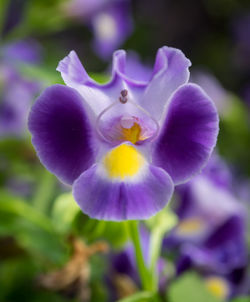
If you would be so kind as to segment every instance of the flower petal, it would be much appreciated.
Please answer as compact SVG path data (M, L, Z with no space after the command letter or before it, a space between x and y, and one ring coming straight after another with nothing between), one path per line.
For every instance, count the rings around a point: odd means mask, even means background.
M180 85L184 84L188 81L189 77L189 73L188 69L191 63L184 55L181 51L177 49L164 46L158 50L153 71L152 78L147 87L143 97L142 97L140 105L149 112L157 119L160 119L163 111L167 104L168 100L171 95Z
M94 82L88 75L81 63L75 51L71 51L68 56L67 56L62 60L58 63L57 71L61 72L61 75L66 85L73 87L79 84L93 84Z
M197 85L189 84L181 87L173 96L170 102L166 118L159 138L156 143L153 160L154 164L158 165L165 169L170 175L176 184L187 181L192 175L200 171L208 159L215 145L218 132L218 116L214 105L208 97Z
M123 64L123 57L114 53L113 60L113 74L111 80L106 84L99 84L92 79L91 79L82 65L77 55L73 50L64 59L60 61L58 66L57 71L61 72L61 75L66 85L70 87L75 88L83 97L86 100L93 111L97 115L109 106L114 102L119 100L120 93L124 86L117 74L118 67Z
M97 219L118 221L136 219L146 219L155 214L163 208L171 197L173 190L173 185L171 179L167 173L160 168L150 165L140 157L137 158L136 151L132 151L125 146L121 145L114 149L107 155L105 165L103 162L95 165L83 173L75 182L73 186L73 194L82 211L91 217ZM123 160L132 163L127 165L117 164L117 151L121 152L120 148L125 148L120 159L128 153L128 157ZM116 160L111 159L115 156Z
M92 147L91 128L88 122L87 111L89 109L84 108L84 101L78 93L74 89L61 85L55 85L46 89L36 102L31 111L29 118L29 129L32 134L32 141L40 159L47 169L53 173L63 181L70 184L86 169L92 165L94 156Z
M109 82L105 84L99 84L90 78L82 65L75 52L73 51L59 63L57 69L61 74L66 84L71 87L76 89L85 99L97 115L113 103L119 101L120 94L123 89L128 90L128 99L138 104L153 116L154 119L160 119L161 115L165 108L171 94L181 85L187 82L189 75L188 67L190 66L190 62L181 51L173 48L166 47L162 47L157 54L154 68L152 73L147 72L147 76L143 78L139 75L130 73L130 65L129 60L126 60L126 51L120 50L114 52L113 57L112 76Z

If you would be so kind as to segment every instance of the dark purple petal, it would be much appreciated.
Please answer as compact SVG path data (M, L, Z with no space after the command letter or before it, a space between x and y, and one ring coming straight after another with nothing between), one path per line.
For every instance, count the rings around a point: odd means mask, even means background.
M92 147L91 130L86 112L86 108L84 108L84 101L78 93L74 89L61 85L55 85L46 89L36 102L31 111L29 118L29 128L32 134L32 141L40 159L47 169L53 173L63 181L70 184L85 170L93 164L94 156Z
M194 266L201 268L205 270L220 273L228 273L235 269L244 267L247 262L247 249L245 239L245 225L242 217L236 215L231 217L214 230L204 241L197 245L189 244L183 245L181 251L182 256L181 259L189 260Z
M94 165L77 179L73 187L73 195L83 212L93 218L104 220L111 220L115 221L128 220L146 219L157 213L159 211L166 205L172 194L173 190L173 185L171 180L167 173L163 170L153 166L149 166L148 172L142 179L135 182L114 182L98 174L98 166Z
M244 235L246 227L245 224L244 217L238 215L234 215L225 222L221 224L206 240L204 243L205 247L209 248L210 249L214 249L217 247L227 243L228 242L238 239L237 240L241 238L243 242L244 240Z
M181 86L173 96L170 102L166 118L159 138L156 143L153 160L155 164L165 169L170 175L176 184L187 181L191 176L200 171L208 159L216 143L218 131L218 116L214 105L205 93L196 85L192 84Z

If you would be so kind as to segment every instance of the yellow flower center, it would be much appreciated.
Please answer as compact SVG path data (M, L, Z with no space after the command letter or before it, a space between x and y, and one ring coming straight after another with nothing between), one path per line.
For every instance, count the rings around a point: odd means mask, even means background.
M122 126L122 135L121 139L126 140L124 141L129 141L134 144L140 140L141 140L140 133L141 135L141 128L139 124L135 122L134 122L131 128L123 128Z
M226 281L223 279L219 277L210 277L205 280L205 285L208 290L216 297L222 300L226 300L227 296L228 298L229 290L228 285Z
M139 152L132 146L124 144L123 144L119 146L110 151L104 158L103 163L104 161L104 166L110 178L119 178L123 180L123 179L127 177L131 177L137 174L145 162L144 158L143 157L140 152Z

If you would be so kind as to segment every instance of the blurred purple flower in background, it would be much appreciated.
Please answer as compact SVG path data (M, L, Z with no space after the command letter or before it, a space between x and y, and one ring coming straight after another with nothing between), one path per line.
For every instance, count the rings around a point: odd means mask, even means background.
M59 63L58 68L67 86L55 85L45 90L34 105L29 118L29 128L33 136L33 142L42 163L53 173L63 181L73 185L73 194L83 212L93 218L108 220L145 219L155 214L165 206L172 194L174 185L185 182L205 165L215 145L218 131L218 115L212 102L197 85L188 84L190 61L177 49L162 46L157 53L155 63L149 80L139 80L135 74L131 75L127 73L125 51L114 52L112 78L107 84L101 85L92 80L86 72L74 51Z
M249 40L250 32L250 15L249 13L247 14L241 15L234 19L232 26L235 50L235 56L234 58L236 62L237 66L244 70L249 70L250 66L250 60L249 56L250 50L250 38Z
M215 76L214 76L208 72L201 70L194 70L193 72L192 70L190 82L196 83L197 84L203 88L204 90L208 95L214 102L218 111L219 115L221 116L225 115L229 110L230 112L231 104L231 95L227 90L222 87L221 83L217 80Z
M2 58L6 63L10 64L15 63L13 64L22 63L37 64L41 62L42 56L42 50L40 45L34 40L20 40L6 45L2 47L1 54L2 52Z
M177 265L177 272L180 273L192 267L196 267L206 275L215 274L226 279L230 287L230 293L233 294L244 283L247 263L246 228L246 209L241 201L235 196L233 188L233 177L226 165L217 156L213 156L207 166L201 174L192 179L189 183L177 187L177 199L179 202L176 212L180 219L179 224L165 240L165 247L178 248L180 255Z
M0 49L0 90L1 94L0 105L0 137L4 137L10 135L19 136L24 133L26 127L28 112L33 99L38 93L41 87L41 85L35 81L25 78L19 71L19 64L24 63L39 63L41 58L39 45L32 41L18 41L18 42L4 46Z
M94 36L93 47L95 51L101 58L106 59L110 58L114 50L121 46L132 32L132 22L130 8L130 0L72 0L67 2L64 8L65 14L71 17L77 18L77 19L85 24L89 25L93 32Z
M250 106L250 83L248 86L244 88L243 93L243 99L248 106L249 108Z

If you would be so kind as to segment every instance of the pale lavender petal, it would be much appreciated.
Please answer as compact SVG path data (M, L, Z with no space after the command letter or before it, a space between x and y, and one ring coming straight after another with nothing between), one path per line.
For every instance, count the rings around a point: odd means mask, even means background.
M168 174L164 170L150 165L148 171L144 178L137 182L113 182L109 179L105 178L98 174L98 165L94 165L80 176L75 182L73 186L73 194L75 199L84 213L95 219L118 221L125 220L131 220L146 219L157 213L159 211L168 203L173 191L173 184Z
M153 69L143 65L135 55L128 53L128 54L123 50L117 50L113 55L113 74L115 74L126 83L126 86L128 86L128 90L130 88L135 101L139 101L141 103L142 98L143 94L153 75ZM136 94L137 88L140 94L139 96Z
M139 56L136 52L130 51L127 53L126 68L126 72L127 76L133 79L141 82L148 83L150 80L152 76L152 67L148 64L141 61Z
M35 148L41 161L48 170L55 174L58 178L67 183L71 184L83 171L87 169L93 164L94 154L92 146L93 142L91 136L91 126L88 121L87 111L87 107L80 95L74 89L61 85L55 85L46 89L36 102L31 111L29 118L29 129L32 134L32 141Z
M57 69L60 72L63 79L65 83L69 86L74 88L73 85L84 84L94 84L94 82L88 75L81 63L75 51L71 51L68 56L67 56L62 60L59 63Z
M66 85L75 89L81 94L95 113L97 115L111 104L119 99L120 93L123 88L123 86L121 82L117 76L117 72L118 66L123 64L121 56L117 56L115 52L113 59L113 74L111 79L108 83L103 85L99 84L92 79L91 79L82 65L77 55L73 50L64 59L59 62L57 69L60 73Z
M164 46L158 50L155 62L152 78L147 87L140 104L157 119L160 119L164 110L166 107L169 98L174 91L181 85L187 83L189 76L189 71L188 69L191 64L181 51L177 49Z
M126 52L123 50L116 51L113 55L112 75L110 81L105 84L99 84L90 78L82 65L75 52L73 51L59 63L57 69L61 74L66 84L71 87L76 89L90 105L94 112L98 115L106 108L115 102L119 101L121 90L128 89L128 99L138 104L151 114L154 119L159 119L166 105L171 94L182 84L187 82L189 75L188 67L190 66L190 61L185 57L181 51L172 48L164 47L158 51L154 68L151 73L147 70L146 77L136 76L136 69L134 69L135 74L131 74L131 63L126 58ZM141 67L139 71L141 72Z
M159 138L156 143L153 160L155 164L165 169L170 175L176 184L182 183L186 181L193 175L200 171L207 161L215 145L218 132L218 116L214 105L205 93L196 85L192 84L187 84L178 89L171 99L165 121Z

